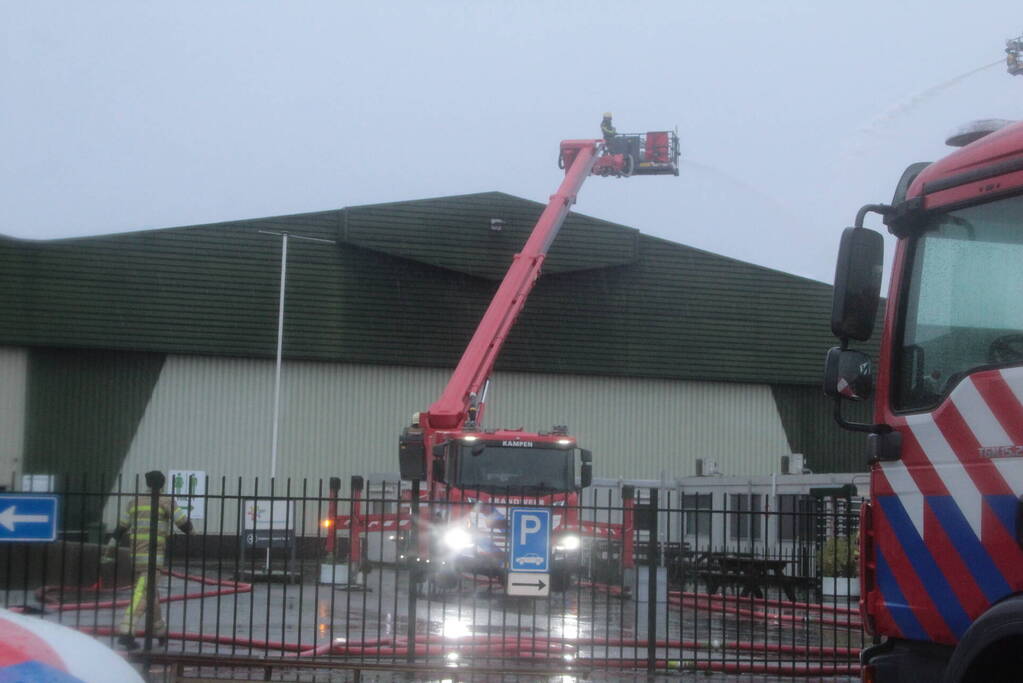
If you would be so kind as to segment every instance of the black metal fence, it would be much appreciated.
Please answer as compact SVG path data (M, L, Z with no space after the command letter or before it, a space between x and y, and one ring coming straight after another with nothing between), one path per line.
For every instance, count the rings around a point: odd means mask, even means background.
M95 635L117 648L137 640L133 657L144 667L168 667L179 678L228 676L239 668L259 670L266 677L305 680L386 669L544 674L612 670L679 670L784 675L855 675L857 653L864 644L856 596L858 503L853 499L823 495L712 494L667 488L594 487L567 503L546 506L552 513L551 555L547 572L524 572L507 579L511 507L545 507L542 501L519 496L463 492L428 498L410 482L364 482L356 477L342 487L342 481L207 481L202 495L175 500L191 517L193 534L174 533L167 542L165 563L142 560L129 533L115 552L107 548L109 536L135 500L151 500L142 482L98 479L70 483L59 492L60 537L52 543L0 543L0 587L4 606ZM139 577L150 576L141 615L125 620ZM155 560L156 542L143 549Z

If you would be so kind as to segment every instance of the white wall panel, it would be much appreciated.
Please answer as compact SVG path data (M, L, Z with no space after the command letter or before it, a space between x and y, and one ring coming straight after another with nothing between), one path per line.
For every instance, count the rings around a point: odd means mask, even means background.
M554 424L566 424L582 445L594 451L594 476L604 478L657 479L663 474L670 478L693 474L697 457L717 460L724 474L767 474L777 467L778 456L789 453L788 443L769 386L702 382L517 374L498 377L490 398L492 408L487 420L496 425L548 429Z
M26 408L27 362L27 349L11 347L0 347L0 485L9 485L20 472L23 458Z
M595 451L597 477L658 478L663 472L670 476L690 475L697 457L716 459L726 474L747 475L769 473L789 447L768 386L761 385L506 373L496 375L489 394L485 425L546 431L554 424L567 424L582 445ZM415 368L288 362L283 368L277 478L323 477L396 471L397 436L416 410L427 409L447 380L447 371ZM125 463L125 473L142 472L151 467L206 470L213 476L269 477L271 462L273 363L266 361L169 356Z
M767 386L700 382L514 374L497 374L489 396L485 425L547 431L553 424L565 424L594 455L597 478L652 478L692 475L696 457L716 459L725 474L748 475L769 473L789 449L770 391ZM279 486L286 479L341 477L346 488L351 475L397 471L397 436L416 410L425 410L439 393L449 374L444 370L288 361L283 367L280 439L277 468ZM273 362L257 360L170 356L164 367L123 468L129 477L153 468L205 470L219 487L219 478L269 478L272 428Z

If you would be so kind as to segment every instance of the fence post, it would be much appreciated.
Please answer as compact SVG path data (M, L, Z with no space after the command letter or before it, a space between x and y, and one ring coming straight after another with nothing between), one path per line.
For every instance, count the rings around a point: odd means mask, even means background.
M351 481L351 503L349 557L349 570L348 585L361 585L361 580L359 574L361 566L362 550L361 544L362 522L361 499L364 480L361 476L352 476Z
M647 557L648 566L647 623L647 671L651 674L656 671L658 571L659 566L658 507L658 488L654 487L650 492L650 508L652 512L652 519L650 523Z
M634 541L634 487L631 485L623 485L621 494L623 501L622 536L622 566L626 569L631 569L635 567Z
M147 654L151 651L153 631L155 620L155 611L157 593L155 583L159 517L160 489L155 486L150 486L150 492L149 513L150 517L149 530L149 542L146 587L146 610L144 644L144 650Z
M335 551L337 532L336 526L337 518L337 501L342 480L338 477L330 477L329 484L328 515L329 523L326 527L325 552L330 559L332 564L336 564L335 559Z
M407 657L408 664L414 663L415 659L417 608L417 582L419 571L419 530L420 480L416 479L412 481L410 512L410 530L409 547L415 549L416 557L416 562L409 562L408 594Z

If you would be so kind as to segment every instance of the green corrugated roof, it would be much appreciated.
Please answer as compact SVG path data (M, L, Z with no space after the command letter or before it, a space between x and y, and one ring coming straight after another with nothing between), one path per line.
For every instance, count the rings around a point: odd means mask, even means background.
M0 238L0 344L270 357L275 352L280 238L259 231L282 232L339 240L336 245L290 240L284 352L288 357L366 363L454 366L513 254L521 247L542 205L495 192L473 195L360 207L309 214L44 242ZM834 342L828 330L831 286L644 235L633 229L573 213L551 251L544 273L498 363L498 369L778 383L818 384L823 353ZM490 217L506 220L501 233L490 231Z
M340 238L349 243L458 272L499 281L507 269L511 256L521 250L544 208L542 204L521 199L499 192L384 204L351 208L343 212ZM550 250L544 266L545 273L555 273L626 264L636 260L638 231L615 224L570 213ZM492 218L503 220L501 231L491 230Z

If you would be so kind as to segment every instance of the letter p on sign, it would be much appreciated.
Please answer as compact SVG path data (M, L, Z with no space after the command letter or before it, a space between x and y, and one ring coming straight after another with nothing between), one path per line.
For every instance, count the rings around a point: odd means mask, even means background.
M540 532L543 526L539 517L534 514L523 514L521 519L519 545L528 545L527 536Z

